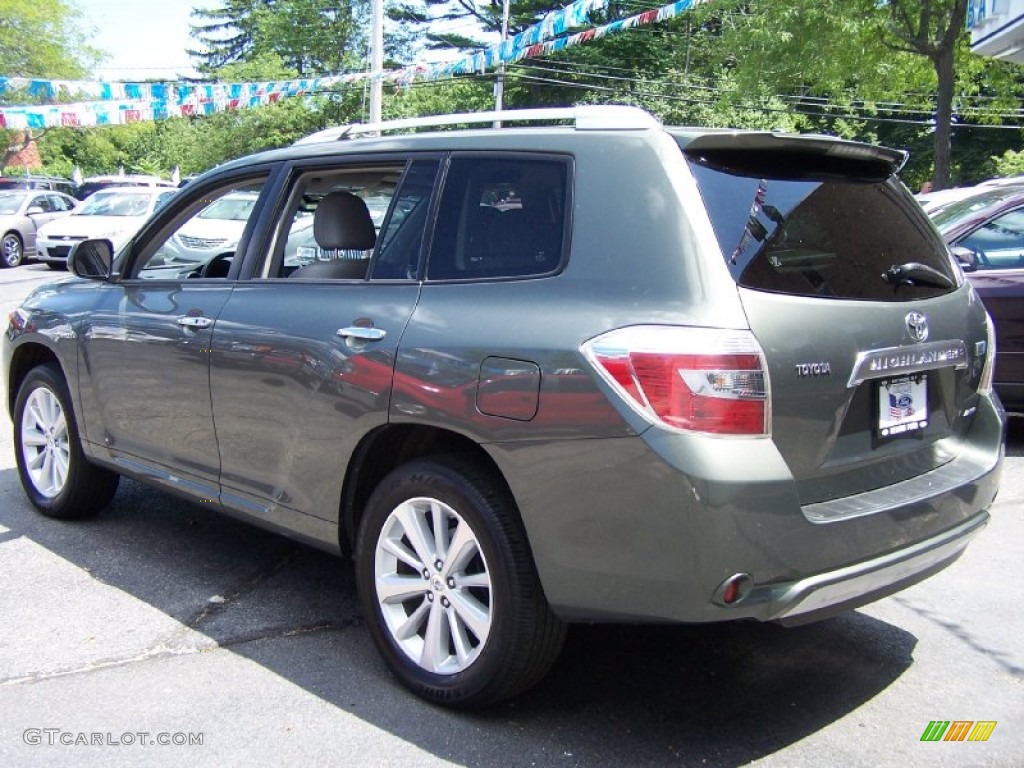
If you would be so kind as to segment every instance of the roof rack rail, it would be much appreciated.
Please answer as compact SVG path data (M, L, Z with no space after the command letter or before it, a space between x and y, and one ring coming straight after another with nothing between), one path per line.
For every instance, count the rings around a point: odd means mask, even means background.
M376 134L420 128L448 126L453 125L503 122L572 121L576 130L619 130L661 128L661 123L649 113L638 107L619 105L585 105L573 107L491 111L471 113L435 115L364 124L357 123L323 130L298 140L295 145L321 143L352 138L361 134Z

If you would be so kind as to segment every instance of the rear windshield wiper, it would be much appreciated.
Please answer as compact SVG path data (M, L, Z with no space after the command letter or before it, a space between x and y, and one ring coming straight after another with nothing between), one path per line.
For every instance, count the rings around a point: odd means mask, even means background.
M913 285L928 285L943 288L952 288L956 285L947 275L927 265L917 262L909 262L899 265L894 265L882 274L882 279L889 284L898 285L904 284Z

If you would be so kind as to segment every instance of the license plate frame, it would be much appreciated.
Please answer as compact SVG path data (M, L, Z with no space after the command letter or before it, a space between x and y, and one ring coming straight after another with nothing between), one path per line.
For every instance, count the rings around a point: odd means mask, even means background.
M877 397L876 430L881 437L890 437L920 431L928 426L927 376L923 373L880 380L877 387Z

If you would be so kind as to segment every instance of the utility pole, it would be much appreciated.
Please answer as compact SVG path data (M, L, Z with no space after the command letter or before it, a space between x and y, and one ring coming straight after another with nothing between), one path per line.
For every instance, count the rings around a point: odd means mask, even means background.
M494 89L495 101L495 112L501 113L503 106L503 100L504 82L506 66L503 60L498 65L497 77ZM501 35L501 41L502 47L506 43L508 35L509 13L510 0L503 0ZM501 128L501 119L494 121L494 128Z
M369 119L369 123L379 123L382 119L382 84L383 62L383 34L384 0L373 0L372 5L371 50L370 75L371 82Z

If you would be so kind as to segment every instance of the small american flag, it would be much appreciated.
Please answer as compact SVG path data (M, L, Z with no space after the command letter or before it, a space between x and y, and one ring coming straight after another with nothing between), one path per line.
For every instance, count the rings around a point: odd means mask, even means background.
M896 420L900 420L914 415L913 400L911 395L903 393L889 393L889 404L890 418Z

